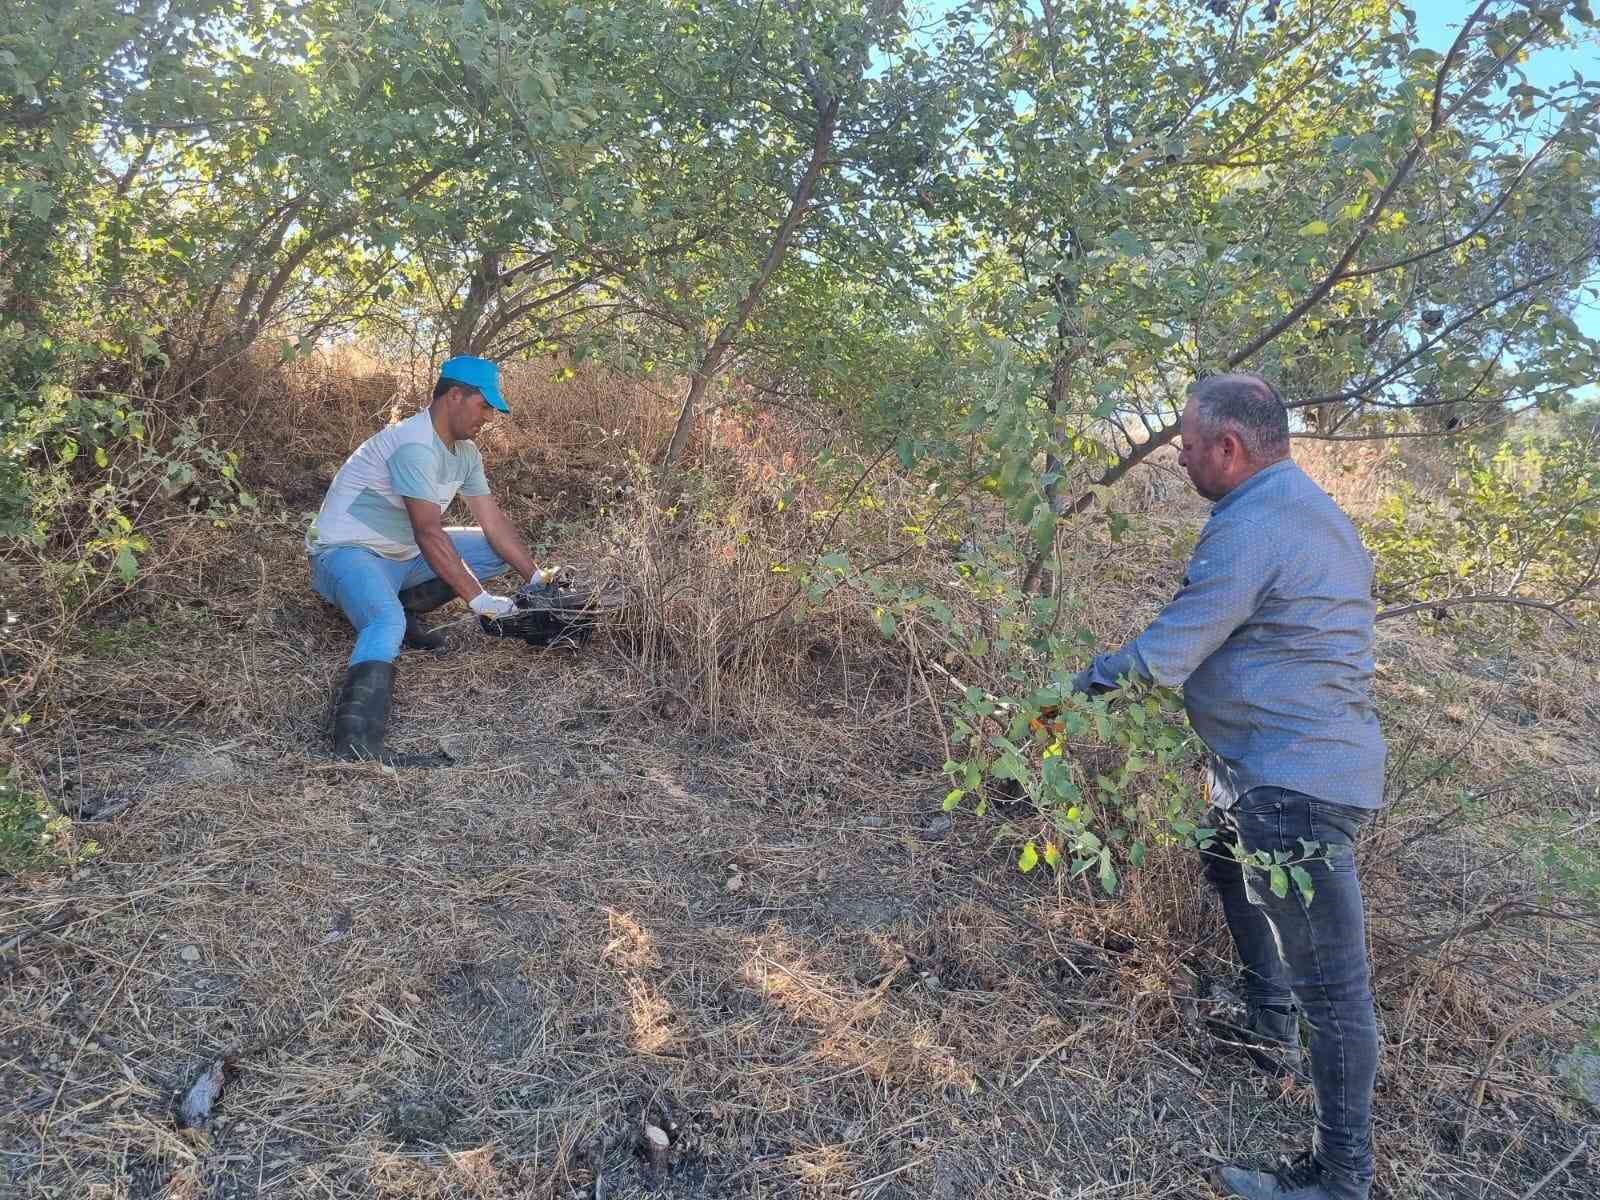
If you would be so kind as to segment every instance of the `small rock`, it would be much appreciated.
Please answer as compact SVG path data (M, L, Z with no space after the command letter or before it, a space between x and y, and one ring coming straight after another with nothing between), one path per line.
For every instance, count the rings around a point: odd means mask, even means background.
M941 990L943 986L941 978L937 974L930 973L923 975L923 982L927 990L935 992Z
M739 872L734 872L727 880L725 886L728 893L735 893L740 891L744 888L746 881L744 875Z
M953 828L953 819L947 814L942 813L935 816L922 830L922 834L925 838L934 839L941 838L949 834Z
M669 1136L663 1129L653 1124L646 1123L643 1128L644 1145L652 1166L658 1170L664 1165L670 1146Z
M182 947L178 952L180 959L187 963L193 963L197 962L201 959L202 953L199 947L193 944L189 944Z
M204 1128L210 1118L212 1106L221 1096L225 1081L225 1064L219 1059L210 1064L187 1090L179 1105L178 1116L180 1128Z
M440 1142L454 1119L447 1108L438 1101L411 1098L397 1101L390 1111L389 1129L395 1138L403 1142Z
M321 945L329 945L337 942L349 936L353 928L354 914L350 909L342 907L334 911L330 918L327 930L320 939Z

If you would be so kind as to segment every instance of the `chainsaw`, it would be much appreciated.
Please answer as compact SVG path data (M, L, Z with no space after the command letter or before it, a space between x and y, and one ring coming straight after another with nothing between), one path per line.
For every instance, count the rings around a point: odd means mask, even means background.
M626 592L620 583L596 584L564 574L549 583L527 583L512 596L517 611L500 618L479 617L480 627L487 636L520 639L532 646L551 648L580 646L589 640L598 624L620 612L626 603Z

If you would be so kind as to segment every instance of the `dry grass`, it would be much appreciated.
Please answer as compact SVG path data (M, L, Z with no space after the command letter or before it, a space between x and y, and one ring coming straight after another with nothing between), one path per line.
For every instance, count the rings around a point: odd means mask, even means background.
M1206 983L1229 977L1226 937L1187 857L1160 851L1115 901L1014 871L994 817L929 832L944 790L933 711L906 660L870 629L857 596L750 625L791 590L765 563L813 551L818 533L772 511L782 429L726 426L709 494L667 496L603 464L652 443L664 406L626 425L629 396L584 393L583 378L515 381L526 401L488 447L516 517L560 559L608 556L636 581L635 618L582 654L532 654L455 627L450 657L403 657L392 743L450 751L455 769L401 773L325 760L324 717L350 641L342 620L308 593L295 528L264 522L189 538L122 615L152 626L105 625L58 664L56 698L15 761L105 847L76 874L16 879L0 897L0 945L24 934L0 967L0 1092L19 1103L0 1117L0 1194L33 1197L576 1197L1204 1197L1200 1174L1220 1158L1265 1158L1306 1138L1310 1094L1216 1056L1199 1026ZM1505 662L1505 645L1382 626L1380 689L1396 761L1396 803L1365 851L1386 1049L1378 1102L1382 1197L1520 1196L1567 1154L1593 1118L1552 1083L1548 1045L1572 1040L1570 1012L1537 1013L1600 963L1590 930L1549 911L1460 934L1503 901L1537 901L1539 878L1449 810L1460 787L1492 788L1507 817L1596 795L1597 666L1591 644L1546 633ZM1200 509L1153 486L1129 499L1135 544L1174 549L1134 561L1092 520L1065 539L1060 584L1107 643L1137 629L1171 592ZM390 396L352 370L328 375L284 440L264 450L282 495L309 494ZM171 1099L218 1056L235 1069L208 1134L176 1130ZM1538 1193L1546 1200L1592 1197L1592 1170L1579 1158ZM640 1150L644 1119L673 1132L669 1171L656 1176ZM896 568L933 575L942 551L933 545ZM400 1110L419 1101L439 1110L425 1132Z

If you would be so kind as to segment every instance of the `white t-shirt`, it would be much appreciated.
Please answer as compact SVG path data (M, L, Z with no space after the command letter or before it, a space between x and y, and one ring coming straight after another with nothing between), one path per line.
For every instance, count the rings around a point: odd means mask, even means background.
M427 408L374 434L351 454L334 478L306 537L307 552L313 555L336 546L357 545L390 559L407 560L421 554L402 498L432 501L445 511L458 493L470 497L489 494L480 452L471 440L457 441L453 452L446 448L435 432Z

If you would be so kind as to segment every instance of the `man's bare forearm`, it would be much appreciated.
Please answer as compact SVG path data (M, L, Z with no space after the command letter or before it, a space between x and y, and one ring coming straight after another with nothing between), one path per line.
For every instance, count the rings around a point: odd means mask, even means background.
M438 577L447 583L462 600L470 602L483 589L481 584L467 567L449 537L442 528L434 529L414 529L417 543L423 557Z
M531 581L536 569L534 560L528 547L509 522L503 519L484 526L484 533L491 549L503 560L519 573L525 581Z

